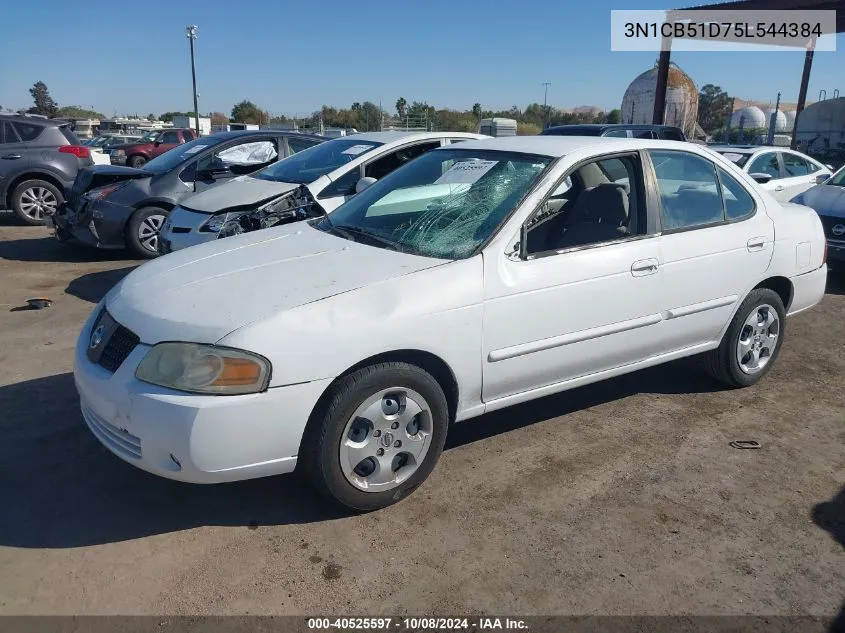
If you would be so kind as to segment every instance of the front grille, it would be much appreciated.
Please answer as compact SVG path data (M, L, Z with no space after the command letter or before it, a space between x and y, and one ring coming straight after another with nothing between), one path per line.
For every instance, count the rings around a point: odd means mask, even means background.
M81 407L84 420L92 432L102 443L115 452L123 456L135 459L141 459L142 455L140 439L130 433L111 424L96 414L83 403Z
M835 235L833 232L833 227L837 225L841 225L845 226L845 218L841 217L835 217L831 216L819 215L821 221L823 225L825 235L828 239L839 240L845 240L845 234Z
M131 353L140 341L139 337L124 326L118 325L113 333L106 343L99 359L99 365L111 372L115 372Z

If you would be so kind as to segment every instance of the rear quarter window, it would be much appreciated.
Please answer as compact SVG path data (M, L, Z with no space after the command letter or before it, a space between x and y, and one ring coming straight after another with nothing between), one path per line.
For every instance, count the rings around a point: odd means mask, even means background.
M16 122L14 126L17 130L22 141L33 141L41 134L43 127L38 125L20 122Z
M65 126L60 126L59 129L64 138L72 145L76 145L81 144L79 140L69 127Z

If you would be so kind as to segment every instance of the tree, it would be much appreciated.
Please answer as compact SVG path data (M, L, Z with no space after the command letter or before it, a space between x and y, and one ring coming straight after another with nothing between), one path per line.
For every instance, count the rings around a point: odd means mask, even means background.
M270 117L255 104L247 99L234 105L231 112L231 119L233 122L259 124L266 122Z
M732 100L730 96L718 86L711 84L706 84L702 88L699 94L698 113L698 123L705 131L711 134L721 129L725 126L726 120L731 113L729 112Z
M229 119L224 113L220 112L211 112L209 116L210 120L212 126L220 125L224 125L228 123Z
M621 110L617 108L618 109L613 109L608 112L606 116L606 123L617 124L621 123Z
M481 104L477 102L473 104L472 108L472 112L473 116L477 119L480 119L482 114L482 108Z
M45 83L41 81L37 81L29 91L34 101L35 106L28 110L29 113L38 114L52 117L56 115L58 108L57 104L50 96L49 91Z
M84 108L81 106L66 106L59 108L56 112L56 116L63 118L76 119L104 119L105 115L93 110Z
M407 112L407 102L404 97L400 97L395 103L397 113L400 119L405 119Z

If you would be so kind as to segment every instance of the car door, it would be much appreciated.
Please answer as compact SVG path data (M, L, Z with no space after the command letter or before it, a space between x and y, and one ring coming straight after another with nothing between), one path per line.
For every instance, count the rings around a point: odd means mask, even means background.
M23 172L29 167L30 161L25 145L21 141L11 121L3 121L0 125L0 194L5 194L9 185L17 175Z
M745 171L750 174L767 174L772 177L767 183L757 183L779 201L786 201L790 198L784 193L784 173L780 158L780 152L772 151L757 153L749 163Z
M783 189L782 193L786 202L815 185L817 176L821 173L826 173L830 175L829 170L821 171L819 166L811 162L798 154L782 150L781 155L785 177L782 181Z
M595 375L653 356L661 345L656 325L660 320L661 265L655 218L649 219L641 155L635 152L597 156L577 163L561 177L523 225L524 244L520 254L500 252L484 257L485 278L483 326L483 401L490 403L554 385Z
M212 151L208 151L197 159L192 169L195 192L203 191L229 181L231 178L249 174L268 166L277 160L279 155L279 138L272 136L257 136L221 144Z
M169 130L161 133L159 137L156 140L151 151L152 157L155 157L171 149L182 142L179 133L174 130Z
M717 339L738 304L763 276L769 265L773 252L774 226L752 184L732 173L733 169L697 153L673 150L648 150L652 166L650 176L659 195L661 234L659 241L662 265L661 292L663 320L659 326L665 353L705 345Z

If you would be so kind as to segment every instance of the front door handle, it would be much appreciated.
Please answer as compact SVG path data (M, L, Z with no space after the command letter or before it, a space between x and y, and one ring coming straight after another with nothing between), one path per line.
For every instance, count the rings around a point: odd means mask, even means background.
M650 259L639 260L634 262L631 267L631 274L636 277L650 275L655 273L658 271L659 265L658 260L654 258L648 258Z
M19 154L9 154L2 156L2 159L10 160L14 160L22 158L23 157Z
M751 237L747 242L747 249L751 252L762 250L765 246L765 237Z

